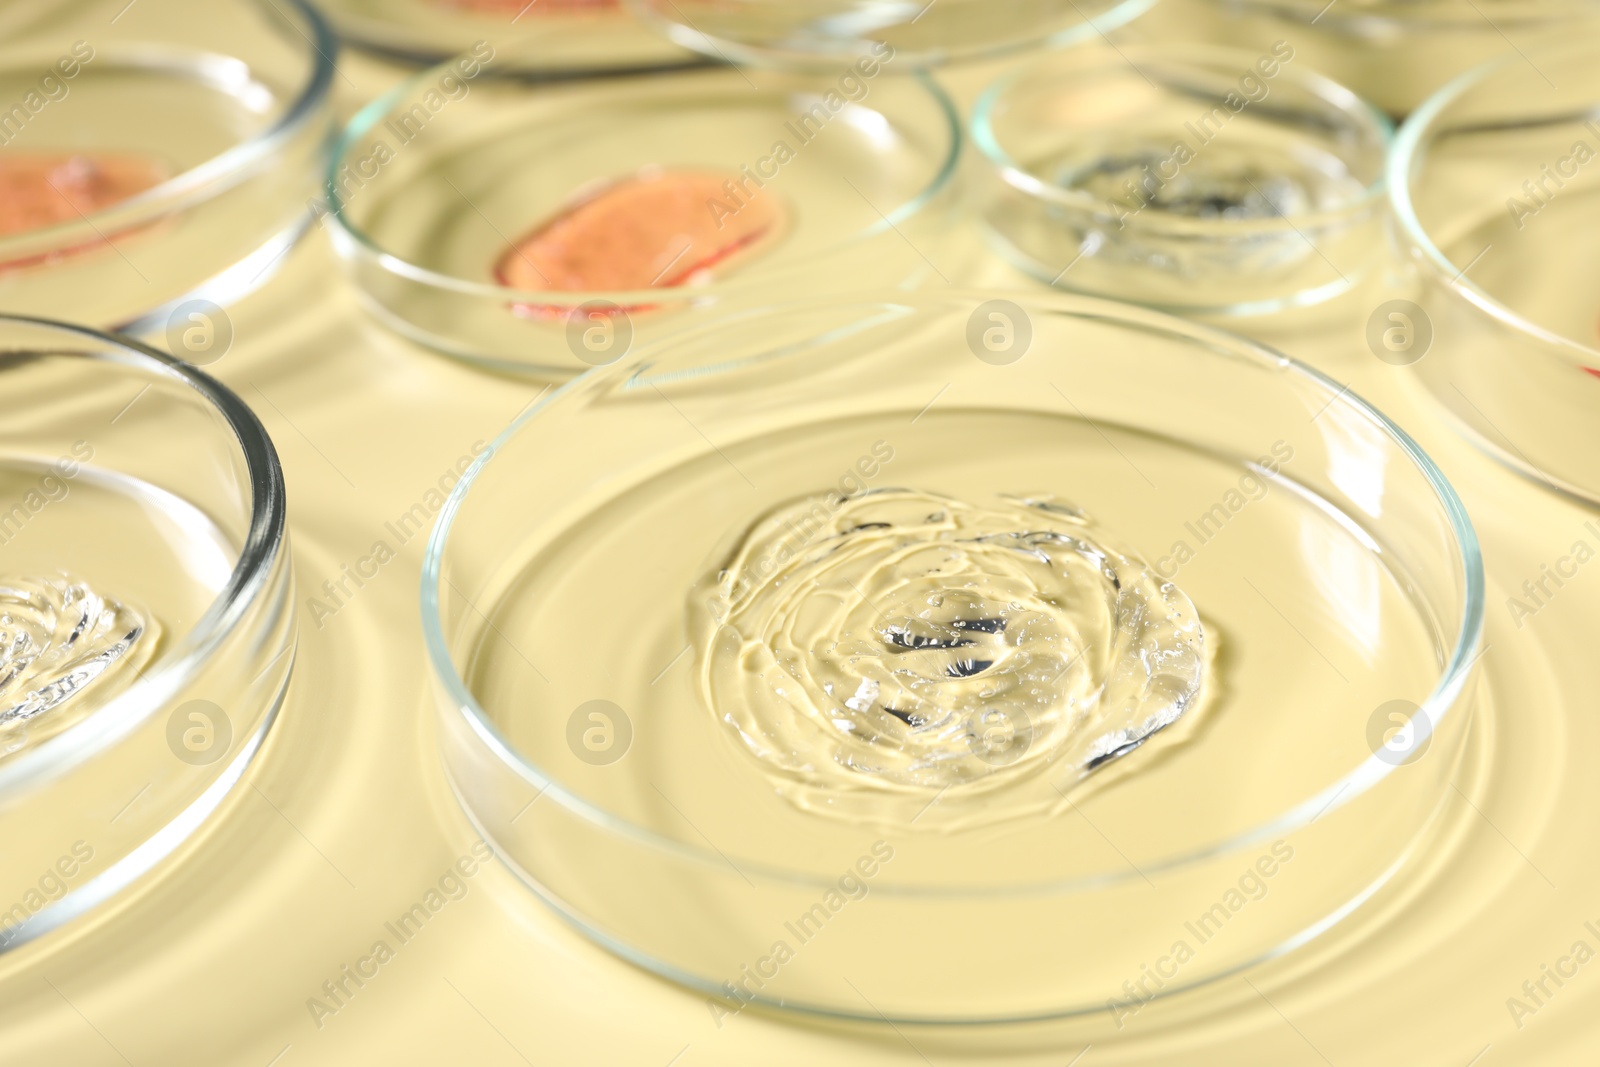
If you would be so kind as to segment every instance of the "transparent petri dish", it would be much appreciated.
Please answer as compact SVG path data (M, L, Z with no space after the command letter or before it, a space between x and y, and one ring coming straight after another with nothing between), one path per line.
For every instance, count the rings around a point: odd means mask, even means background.
M1390 362L1410 366L1437 401L1493 455L1545 484L1595 502L1600 496L1600 298L1581 283L1596 254L1584 237L1600 219L1600 169L1592 164L1600 148L1600 80L1590 48L1562 46L1495 63L1460 78L1424 104L1402 128L1390 166L1391 196L1400 237L1414 270L1404 295L1378 307L1368 328L1372 350Z
M411 339L498 370L562 376L618 360L633 346L721 309L766 301L783 292L842 292L865 286L912 286L940 273L935 263L959 209L953 177L963 138L954 105L930 79L878 76L850 81L852 100L838 92L841 81L799 74L718 69L551 85L528 82L519 52L453 62L420 75L356 116L342 140L329 175L329 232L351 278L375 317Z
M0 222L0 310L44 315L137 332L163 328L170 313L191 298L224 304L266 280L308 224L332 124L329 100L335 44L320 17L301 0L243 0L211 6L204 21L178 0L153 0L113 20L120 4L73 3L7 37L0 60L0 178L7 194Z
M1185 45L1056 53L993 84L979 99L972 122L972 137L982 156L978 206L992 244L1002 256L1034 277L1064 289L1198 315L1263 315L1328 301L1358 286L1383 256L1383 160L1393 130L1385 118L1347 90L1309 71L1290 46L1259 53Z
M0 735L0 832L7 844L0 866L0 951L14 950L114 897L193 836L243 776L273 722L294 661L295 632L282 474L273 447L252 412L231 392L171 356L83 328L4 315L0 320Z
M1095 39L1132 21L1154 5L1155 0L1000 0L943 0L939 3L864 0L625 0L641 19L654 24L675 42L722 61L753 65L837 70L860 58L890 55L899 67L926 67L950 61L997 55L1040 44L1066 45Z
M586 76L670 68L703 62L697 54L687 51L635 20L617 0L354 0L322 0L320 5L342 38L351 45L404 61L433 64L469 50L481 40L504 46L519 41L527 48L532 68L551 77Z
M1133 33L1169 41L1201 41L1262 50L1283 39L1300 51L1306 66L1334 78L1394 116L1404 116L1445 83L1484 62L1600 29L1600 4L1592 0L1479 0L1467 5L1448 0L1370 0L1355 4L1329 4L1324 0L1166 0L1160 18L1140 21Z
M537 895L587 935L630 961L703 992L719 1021L754 1004L868 1019L966 1024L1106 1012L1198 985L1322 937L1424 851L1467 733L1484 595L1478 545L1458 499L1431 461L1391 421L1321 374L1247 341L1154 312L1084 297L937 292L780 305L705 324L562 386L505 430L453 491L430 541L421 589L425 637L441 695L443 759L464 810ZM1205 645L1157 642L1118 667L1098 657L1110 615L1091 625L1076 610L1113 601L1129 633L1165 619ZM1145 671L1143 694L1182 714L1138 735L1111 729L1085 748L1086 731ZM1093 592L1062 593L1022 575L1040 553L1060 559L1081 550ZM892 552L933 549L921 573L852 567L888 543ZM978 534L924 537L953 513ZM970 614L968 595L994 587L988 616ZM767 628L746 623L795 591ZM906 771L907 753L938 758Z

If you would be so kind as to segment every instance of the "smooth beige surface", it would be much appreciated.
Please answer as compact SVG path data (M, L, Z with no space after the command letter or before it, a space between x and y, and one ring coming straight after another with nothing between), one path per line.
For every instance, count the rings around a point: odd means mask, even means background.
M1453 434L1402 370L1376 360L1362 341L1371 295L1277 344L1351 385L1400 421L1436 457L1467 502L1484 543L1490 583L1481 742L1457 781L1448 842L1420 890L1383 899L1355 924L1364 936L1331 941L1197 993L1150 1005L1115 1030L1106 1015L1067 1025L959 1032L869 1026L829 1027L747 1011L717 1027L703 999L624 964L572 931L495 864L486 865L404 945L384 927L420 900L475 840L446 785L433 746L434 708L421 646L417 590L423 537L400 543L385 529L538 394L540 385L489 376L407 345L366 320L317 233L266 288L232 309L236 347L210 369L258 411L286 466L301 615L300 658L283 715L248 781L201 837L121 904L0 960L0 1064L642 1064L990 1063L1086 1065L1189 1061L1224 1064L1592 1064L1600 1051L1600 962L1591 959L1518 1025L1506 1002L1581 941L1600 953L1600 782L1591 769L1600 747L1594 695L1600 688L1600 563L1583 567L1545 608L1516 625L1506 596L1583 542L1600 548L1600 518L1500 468ZM314 621L307 601L382 538L399 554L334 614ZM395 951L337 1013L317 1018L307 1002L384 939ZM390 73L348 54L340 63L347 105L383 84ZM992 264L987 277L1022 289L1026 280Z

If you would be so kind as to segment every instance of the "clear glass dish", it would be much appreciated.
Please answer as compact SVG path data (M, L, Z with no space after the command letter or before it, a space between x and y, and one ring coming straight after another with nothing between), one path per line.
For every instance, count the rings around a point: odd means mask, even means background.
M596 75L678 67L702 61L696 53L688 52L634 20L617 0L334 0L321 0L320 5L342 38L354 46L409 62L433 64L469 50L481 40L503 48L519 41L537 61L537 70L551 77Z
M163 329L172 310L191 298L224 304L264 281L307 226L330 131L334 42L322 19L301 0L242 0L209 6L206 20L193 19L191 6L176 0L144 0L117 18L119 4L72 4L8 37L0 55L0 100L18 103L0 127L0 174L7 182L8 216L0 230L0 311L43 315L136 332Z
M1392 130L1386 119L1348 91L1311 72L1290 46L1259 53L1192 46L1149 45L1053 53L986 89L974 110L972 137L982 156L977 205L992 243L1004 258L1042 281L1074 291L1201 315L1261 315L1324 302L1356 287L1383 255L1383 161Z
M1201 41L1260 50L1286 39L1300 52L1307 67L1329 76L1395 116L1404 116L1449 80L1485 62L1600 30L1600 5L1593 0L1397 0L1365 0L1359 3L1329 3L1325 0L1165 0L1158 18L1140 21L1133 33L1167 41Z
M1107 1011L1139 987L1164 995L1208 981L1322 936L1424 850L1470 725L1470 684L1484 608L1481 563L1471 524L1439 471L1402 431L1343 387L1269 349L1162 314L1088 298L939 292L783 305L703 324L560 387L502 433L453 491L430 541L421 589L425 638L441 696L443 759L464 810L533 891L586 934L633 962L706 993L719 1021L753 1003L842 1016L941 1023L1001 1021ZM1119 756L1091 787L1003 820L989 817L1023 793L907 788L891 806L860 811L846 792L796 799L706 698L707 649L699 599L709 575L731 574L726 540L781 501L818 491L823 518L893 486L935 491L972 503L998 493L1050 494L1082 509L1148 560L1121 573L1129 589L1156 575L1191 597L1210 644L1206 703L1174 738ZM803 551L833 552L812 518L795 527ZM898 610L853 586L867 618Z
M1529 62L1515 56L1470 73L1433 96L1402 128L1390 166L1391 198L1414 285L1386 325L1406 332L1392 362L1410 364L1436 400L1492 454L1543 483L1591 501L1600 501L1600 298L1587 283L1600 263L1591 237L1600 221L1600 124L1600 74L1588 43L1529 53Z
M1095 39L1130 22L1151 8L1156 0L941 0L937 3L892 0L625 0L641 19L654 24L673 40L712 58L744 64L830 70L843 69L860 57L890 55L899 67L925 67L951 61L995 55L1039 44L1065 45Z
M367 308L391 328L421 343L499 370L563 376L621 358L631 347L720 309L760 303L786 292L846 292L864 285L909 287L938 274L936 260L959 207L953 180L963 138L953 104L930 79L877 76L850 81L856 99L828 98L841 81L780 72L719 69L549 85L526 80L519 52L465 68L449 64L422 74L356 116L337 150L329 180L329 233ZM725 176L751 195L689 200L683 223L719 231L750 203L772 205L774 236L742 263L684 275L693 254L668 230L635 288L556 287L522 249L608 189L636 187L650 174L673 178L688 173ZM520 286L502 270L523 271L531 284ZM438 95L442 77L452 79L456 95ZM439 118L419 124L432 99ZM579 241L576 248L611 247L601 240Z
M153 350L81 328L5 315L0 322L0 629L6 632L0 674L0 885L0 952L21 946L113 897L189 839L241 778L274 721L294 660L295 630L282 475L275 452L257 419L237 397L200 372ZM73 639L62 636L81 609L84 617L119 624L79 626ZM57 595L67 585L90 589L97 599Z

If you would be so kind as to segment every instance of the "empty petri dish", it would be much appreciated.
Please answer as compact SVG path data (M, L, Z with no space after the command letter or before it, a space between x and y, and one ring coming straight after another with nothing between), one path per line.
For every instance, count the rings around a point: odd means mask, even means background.
M1481 564L1470 524L1440 472L1401 430L1338 384L1263 347L1152 311L1059 293L1011 297L944 291L780 305L707 323L564 385L504 431L454 490L428 547L421 598L427 649L441 685L444 763L465 810L536 894L596 941L640 965L705 992L718 1019L756 1004L873 1019L980 1023L1083 1013L1193 986L1323 936L1426 849L1470 724L1469 683L1483 607Z
M983 157L979 209L992 244L1006 259L1040 280L1067 289L1193 314L1258 315L1324 302L1356 287L1383 255L1382 161L1392 132L1386 119L1351 93L1308 70L1293 48L1283 43L1263 53L1161 45L1056 53L991 85L974 109L973 138Z
M0 704L0 831L8 842L0 867L0 951L15 949L113 897L187 841L239 780L264 741L288 681L295 641L282 476L275 451L256 418L239 399L209 378L164 354L90 330L5 315L0 318Z
M993 55L1044 43L1065 45L1098 38L1130 22L1153 6L1155 0L1000 0L943 0L939 3L890 0L625 0L641 19L654 24L676 42L716 59L746 64L835 70L861 57L892 55L899 66L925 67L949 61Z
M1594 69L1592 49L1565 46L1511 57L1460 78L1423 105L1403 127L1390 167L1391 195L1401 237L1415 270L1403 295L1377 306L1368 325L1368 343L1386 362L1414 366L1419 382L1492 454L1541 482L1592 501L1600 496L1600 296L1581 283L1597 254L1585 237L1600 220L1600 76Z
M847 78L718 69L548 85L524 78L521 55L490 49L424 73L357 115L341 141L328 179L329 232L368 309L395 330L432 347L503 370L564 375L621 359L631 346L726 307L767 302L783 291L841 292L864 285L913 285L931 276L958 207L953 178L962 138L954 106L930 79L889 77L880 64Z
M538 71L553 77L617 73L691 65L701 59L633 19L619 0L321 0L320 5L342 38L354 46L409 62L438 63L485 40L499 46L522 41Z
M321 19L301 1L242 0L213 6L200 22L178 0L153 0L115 17L119 4L76 3L8 38L0 60L0 179L6 205L0 213L0 310L46 315L137 332L164 327L171 311L190 298L226 303L266 279L307 225L330 130L329 92L335 44Z
M1477 0L1467 5L1448 0L1366 0L1357 4L1331 4L1324 0L1169 0L1161 5L1161 18L1141 21L1133 32L1160 40L1224 44L1262 50L1283 39L1293 43L1308 67L1328 75L1395 116L1404 116L1449 80L1485 62L1552 42L1592 33L1600 26L1600 5L1593 0Z

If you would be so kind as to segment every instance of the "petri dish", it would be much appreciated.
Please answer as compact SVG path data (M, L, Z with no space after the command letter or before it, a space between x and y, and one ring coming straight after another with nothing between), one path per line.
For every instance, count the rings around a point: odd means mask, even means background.
M1583 49L1564 45L1491 64L1458 79L1424 104L1402 128L1389 169L1398 232L1412 270L1395 299L1377 308L1367 331L1375 353L1390 362L1407 366L1450 415L1493 455L1544 484L1591 501L1600 501L1600 440L1595 431L1600 410L1600 298L1578 283L1595 252L1582 237L1600 218L1600 187L1592 161L1600 146L1600 79Z
M1155 0L1096 0L1091 4L1068 0L944 0L938 4L868 0L730 0L625 0L638 16L684 46L723 61L742 64L836 70L861 57L891 55L901 67L926 67L950 61L997 55L1040 44L1066 45L1095 39L1130 22L1153 6Z
M266 280L307 225L332 123L329 101L335 44L321 17L301 1L240 0L216 6L202 27L177 0L153 0L116 18L118 4L70 4L9 36L0 54L0 97L9 109L0 122L0 179L6 183L7 212L0 222L0 309L140 332L163 329L171 313L189 299L226 303Z
M702 62L696 53L688 52L637 21L615 0L323 0L319 4L343 40L354 46L407 62L434 64L470 49L481 40L501 45L522 41L538 71L552 77L586 76L677 67Z
M1394 116L1404 116L1449 80L1485 62L1600 29L1600 5L1591 0L1481 0L1465 5L1446 0L1378 0L1356 4L1327 4L1325 0L1172 0L1162 5L1160 19L1141 22L1132 32L1171 41L1202 41L1264 50L1284 39L1302 53L1306 65L1339 81Z
M752 1005L879 1020L972 1024L1110 1011L1134 994L1178 993L1324 936L1425 851L1471 723L1470 683L1484 608L1481 563L1471 526L1447 481L1403 431L1335 382L1262 346L1149 310L1070 295L940 292L773 305L696 327L554 390L500 435L453 491L430 541L421 588L425 638L441 696L443 762L465 811L536 895L595 941L636 964L703 992L719 1021ZM1196 617L1205 647L1158 642L1113 668L1074 605L1123 604L1124 591L1145 607L1115 614L1130 634L1164 619L1193 636ZM1162 675L1140 692L1182 713L1138 734L1111 729L1083 748L1088 725L1139 671ZM1071 549L1090 562L1082 597L1026 570ZM1079 657L1098 664L1077 697L1055 684L1080 675ZM926 534L948 518L973 536Z
M80 327L0 315L0 632L0 831L8 843L0 867L0 952L18 948L115 897L195 835L244 775L274 720L294 662L295 632L282 474L274 448L249 408L214 380L165 354Z
M971 133L983 160L978 207L992 246L1007 260L1038 279L1065 289L1197 315L1262 315L1326 302L1358 286L1383 256L1383 161L1393 131L1385 118L1350 92L1311 71L1288 44L1261 53L1184 45L1054 53L988 87L975 108Z
M864 285L909 287L941 274L936 264L959 210L954 176L963 138L954 105L929 78L891 78L880 64L872 77L820 78L798 73L715 69L548 85L526 80L520 52L496 52L458 60L419 75L354 118L336 153L328 181L327 230L366 307L384 324L423 344L501 371L562 376L621 359L630 348L721 309L762 303L785 291L840 292Z

